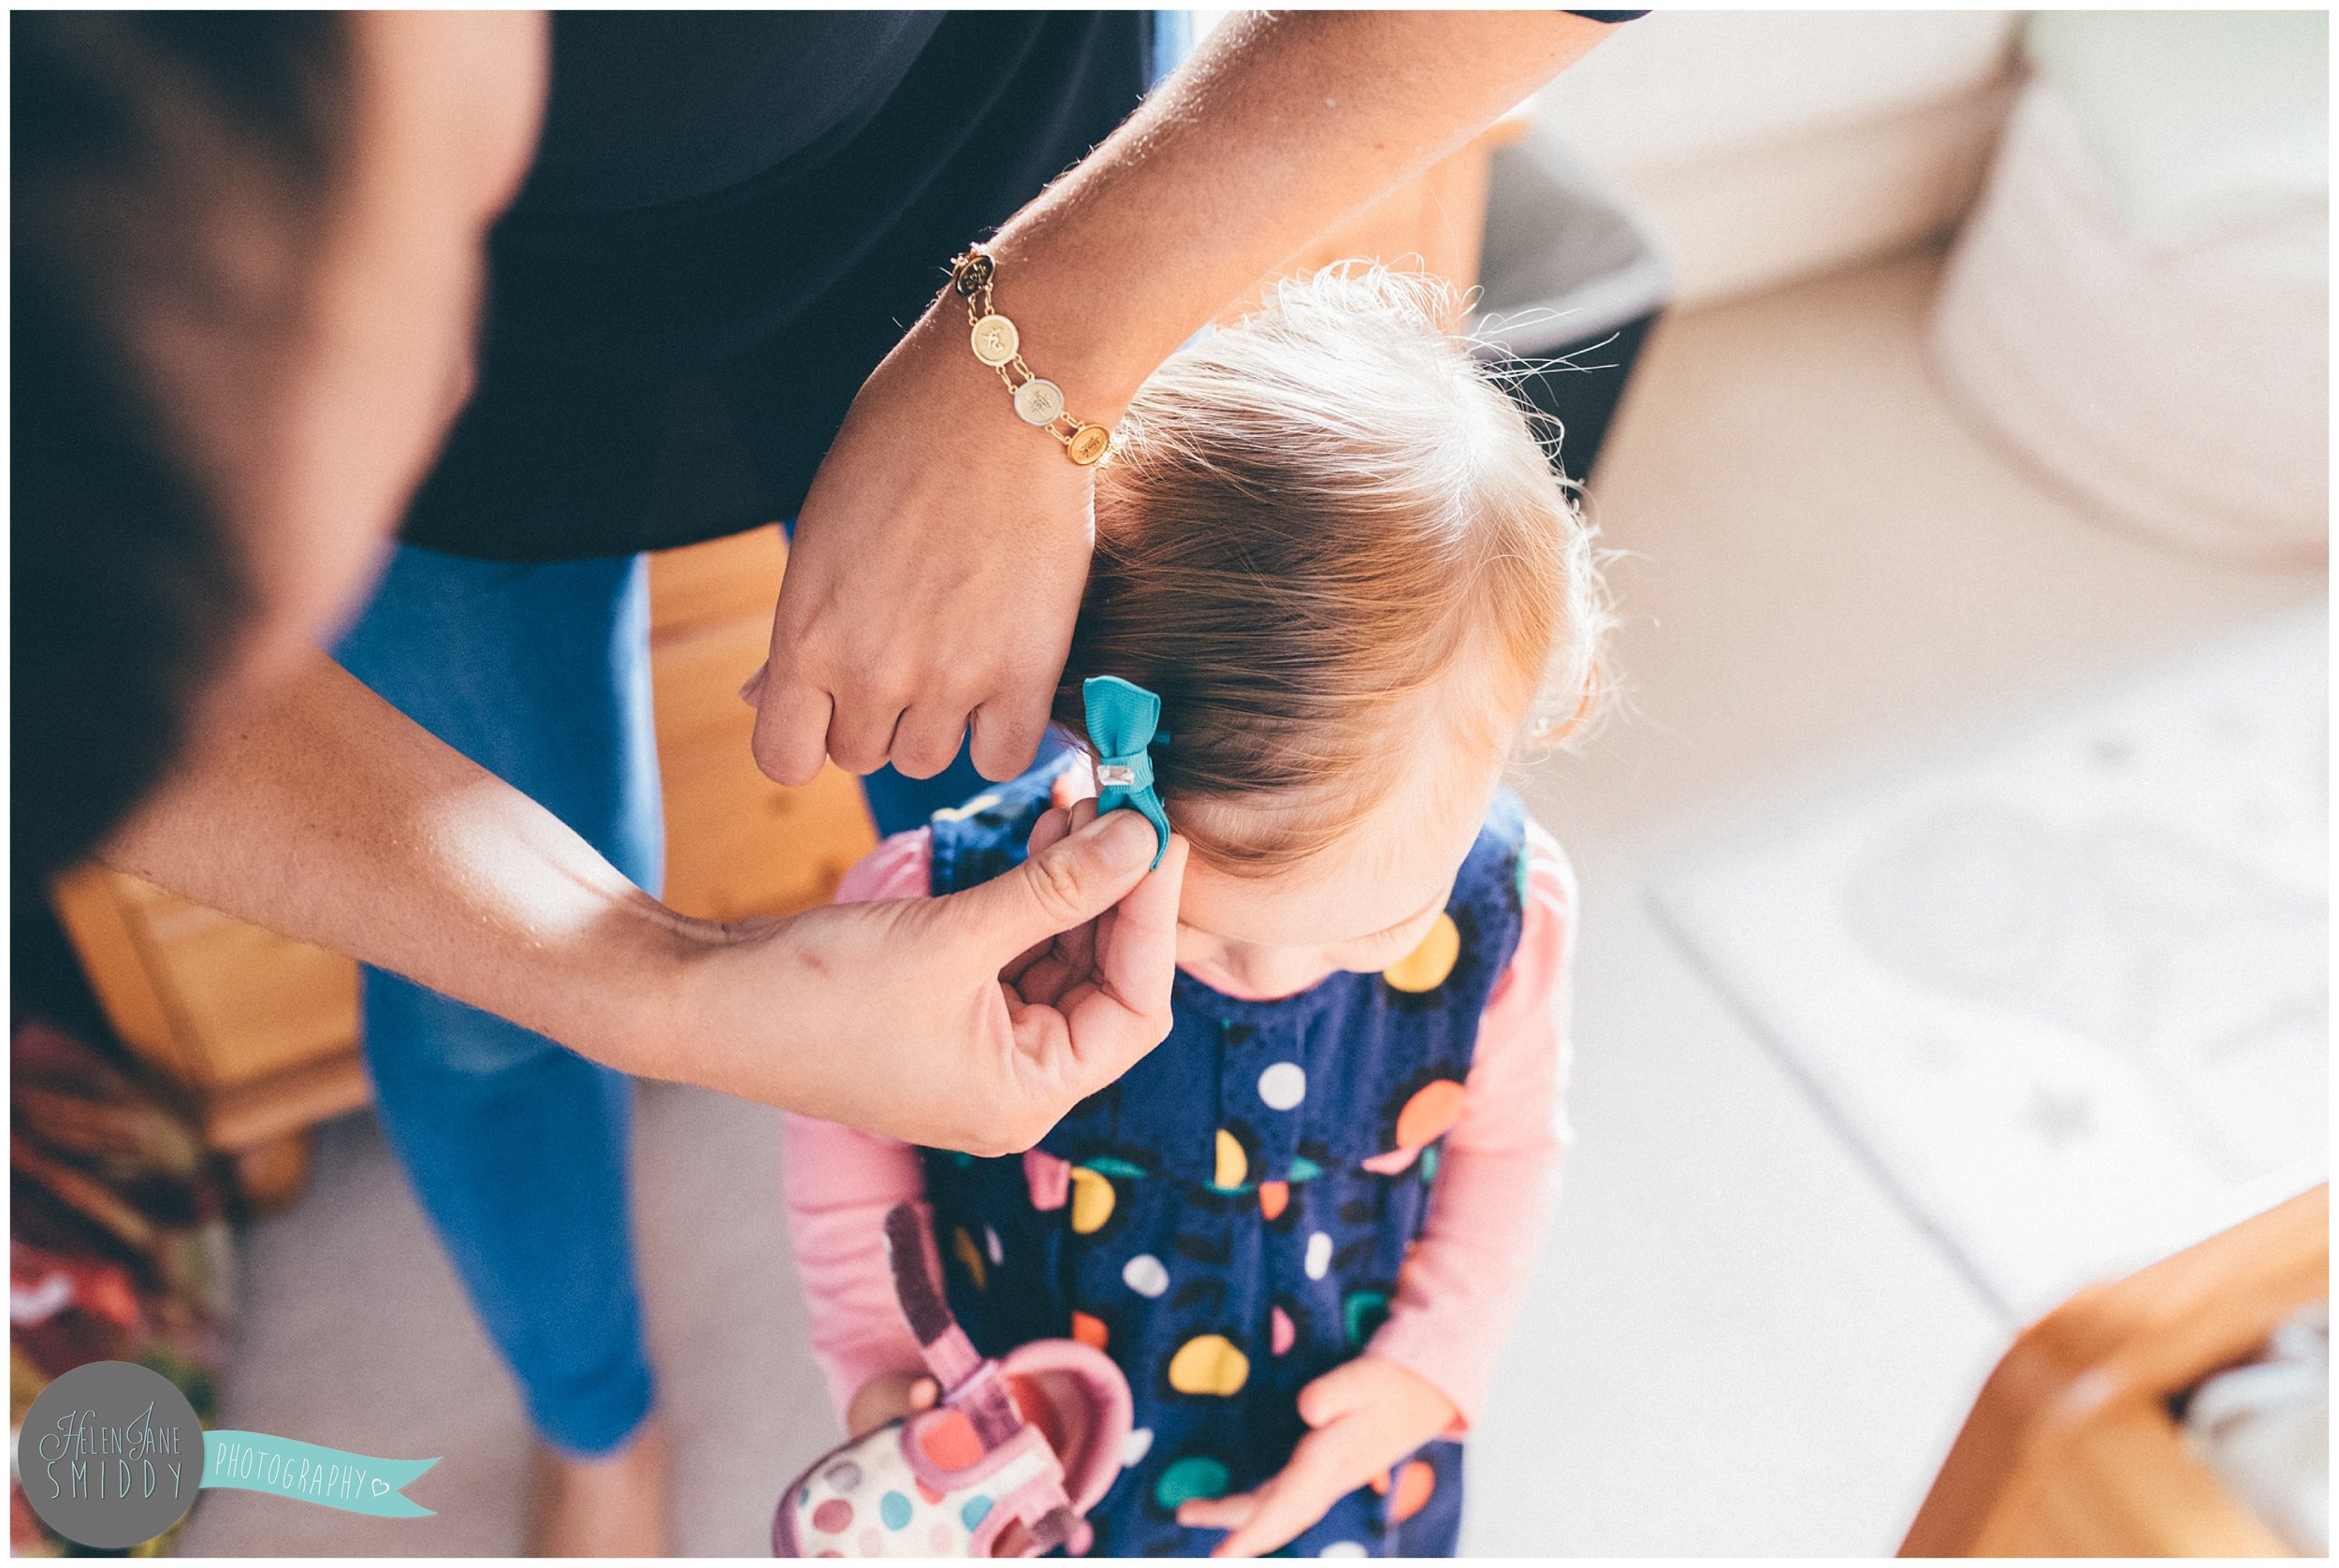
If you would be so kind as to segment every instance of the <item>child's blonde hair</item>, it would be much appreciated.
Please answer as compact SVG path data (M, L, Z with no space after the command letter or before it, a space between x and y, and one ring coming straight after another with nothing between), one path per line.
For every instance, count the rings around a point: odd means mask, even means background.
M1140 389L1097 488L1097 555L1054 714L1082 734L1081 683L1087 675L1119 675L1160 694L1170 742L1154 754L1158 784L1170 816L1204 858L1233 871L1283 869L1336 839L1387 793L1407 756L1405 704L1439 683L1465 652L1489 661L1485 698L1472 706L1489 748L1509 744L1498 728L1533 696L1531 735L1557 740L1583 722L1599 696L1598 646L1609 621L1589 530L1519 404L1445 327L1451 290L1431 277L1346 266L1279 285L1261 312L1180 351ZM1245 798L1278 808L1246 823L1243 843L1223 842L1180 803Z

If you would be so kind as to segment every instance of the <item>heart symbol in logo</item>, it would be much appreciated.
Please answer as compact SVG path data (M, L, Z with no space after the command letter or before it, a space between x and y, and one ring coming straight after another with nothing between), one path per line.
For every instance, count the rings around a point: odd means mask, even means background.
M372 1481L374 1495L379 1496L385 1494L390 1488L386 1481L377 1478Z

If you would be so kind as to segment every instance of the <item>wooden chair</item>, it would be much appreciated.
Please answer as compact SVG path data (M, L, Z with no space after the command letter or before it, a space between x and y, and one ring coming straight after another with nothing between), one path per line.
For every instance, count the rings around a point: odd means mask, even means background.
M2285 1317L2329 1291L2329 1192L2327 1183L2127 1278L2084 1291L2023 1332L1990 1376L1900 1549L1901 1556L2273 1556L2289 1551L2269 1528L2240 1504L2186 1445L2171 1400L2258 1350Z

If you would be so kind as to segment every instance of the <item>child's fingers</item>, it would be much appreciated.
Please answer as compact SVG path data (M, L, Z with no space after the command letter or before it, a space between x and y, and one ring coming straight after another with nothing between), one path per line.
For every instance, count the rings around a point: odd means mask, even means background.
M1317 1521L1350 1487L1341 1474L1341 1448L1324 1433L1311 1433L1300 1441L1284 1470L1254 1493L1255 1505L1211 1553L1213 1558L1256 1557L1279 1549Z
M1361 1359L1344 1362L1303 1387L1297 1400L1297 1409L1302 1419L1312 1428L1322 1428L1370 1402L1374 1390L1373 1367Z
M755 670L741 686L738 693L743 702L751 706L759 706L769 666L767 661L759 664Z
M888 1423L933 1407L939 1394L936 1379L921 1372L903 1370L879 1373L868 1380L855 1394L847 1412L848 1432L856 1440Z
M1176 1513L1177 1523L1190 1528L1232 1531L1248 1522L1258 1509L1260 1493L1252 1491L1213 1499L1195 1499L1181 1504Z
M1257 1508L1211 1551L1213 1559L1259 1557L1279 1549L1320 1519L1341 1492L1280 1480L1263 1490Z

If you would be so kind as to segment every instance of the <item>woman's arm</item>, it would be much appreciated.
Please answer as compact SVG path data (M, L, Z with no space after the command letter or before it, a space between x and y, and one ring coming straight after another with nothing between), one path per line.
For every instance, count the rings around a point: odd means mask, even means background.
M639 891L548 811L441 743L319 653L269 690L254 712L210 718L178 771L106 849L108 863L241 919L354 955L548 1035L596 1060L644 1076L681 1080L921 1142L996 1154L1028 1146L1078 1098L1117 1077L1167 1033L1183 841L1146 877L1155 835L1134 813L1118 813L1068 837L1059 820L1021 871L953 898L863 905L725 925L682 918ZM1018 986L1035 942L1072 966L1075 982L1026 996Z
M1607 24L1560 12L1301 11L1233 17L1097 151L1015 216L988 245L999 263L996 307L1021 327L1025 356L1084 419L1111 424L1150 371L1186 338L1317 235L1470 138L1594 45ZM888 761L916 777L946 766L971 723L975 763L990 778L1011 777L1035 755L1087 572L1093 479L1050 437L1018 421L995 375L972 357L963 306L952 297L928 311L864 386L809 490L777 609L754 745L763 771L787 783L808 782L826 756L864 773Z

